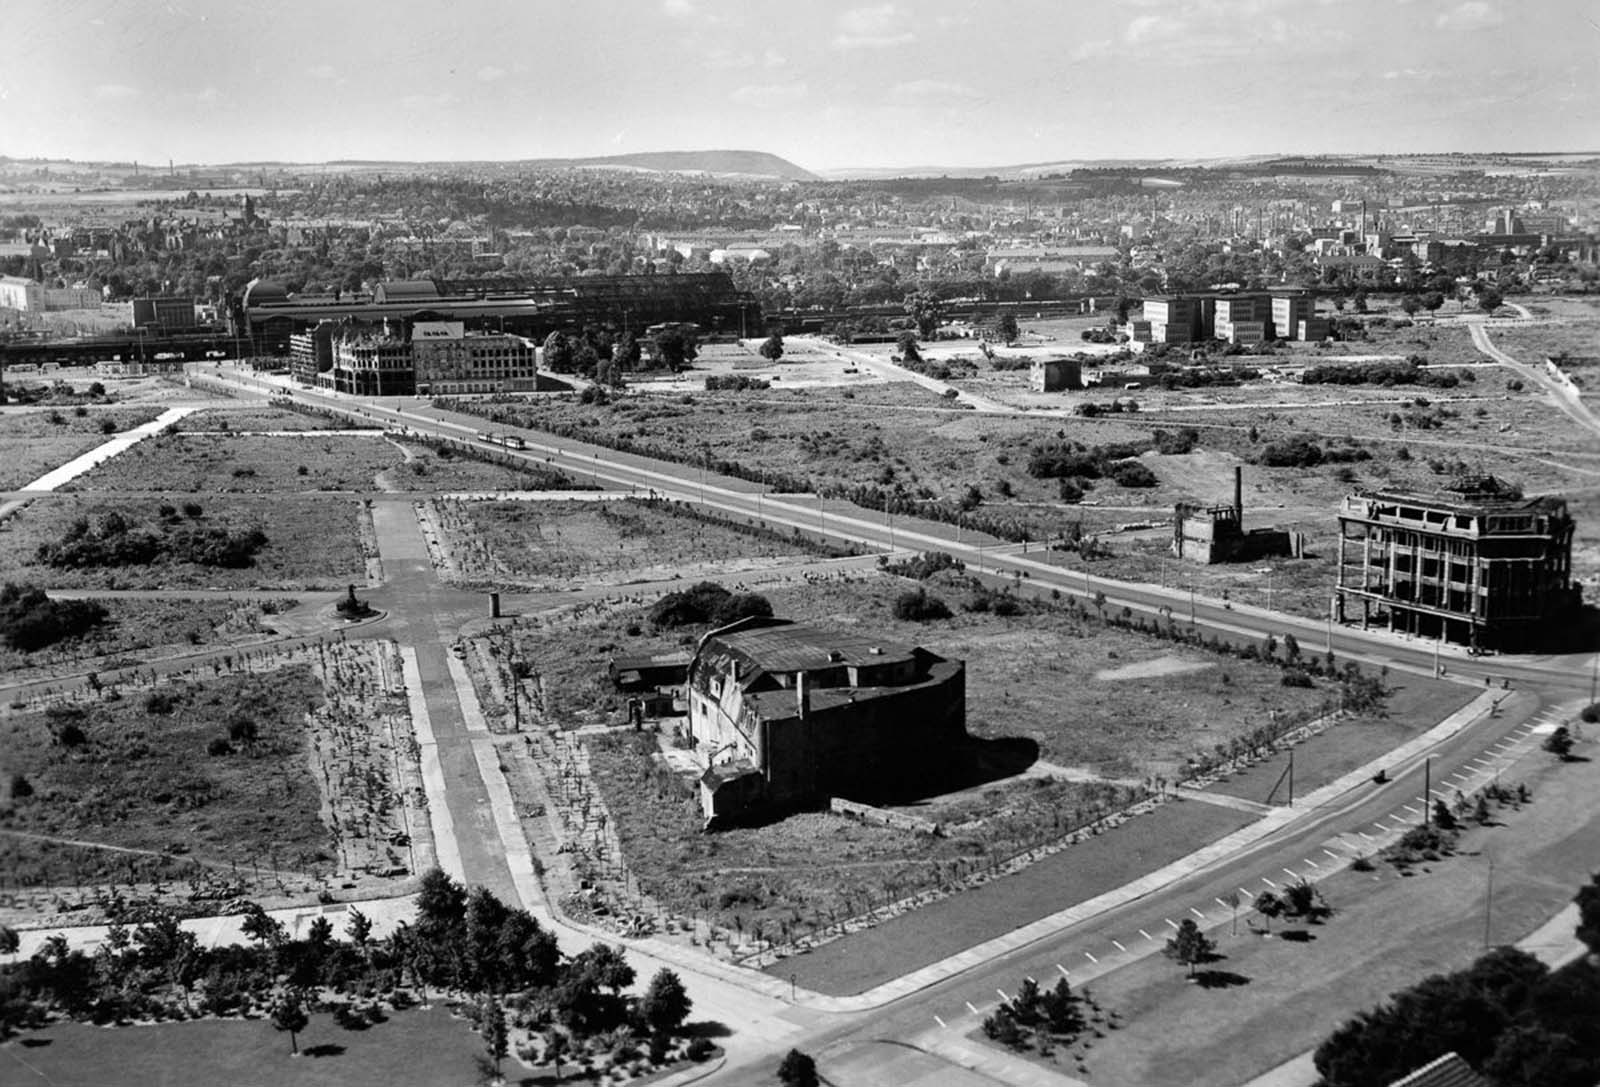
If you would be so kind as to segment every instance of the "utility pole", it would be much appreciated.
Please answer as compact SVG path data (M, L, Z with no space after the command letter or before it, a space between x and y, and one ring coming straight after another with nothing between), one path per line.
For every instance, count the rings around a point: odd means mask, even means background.
M1431 817L1431 756L1427 756L1424 763L1425 785L1423 804L1423 827L1429 826Z
M1485 911L1483 945L1486 951L1490 946L1493 872L1494 868L1492 855L1486 849L1485 853L1488 863L1486 883Z
M1292 807L1294 800L1294 750L1291 746L1288 753L1288 776L1287 780L1288 794L1287 806Z

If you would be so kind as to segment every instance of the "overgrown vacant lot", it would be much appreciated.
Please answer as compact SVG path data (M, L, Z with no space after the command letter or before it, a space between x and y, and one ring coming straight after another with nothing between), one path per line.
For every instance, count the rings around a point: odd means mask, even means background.
M519 490L526 491L571 489L576 486L566 475L533 462L493 463L473 457L464 456L444 444L437 448L404 441L406 460L377 476L376 481L380 488L406 492L491 491Z
M502 413L505 421L612 444L622 442L637 452L663 454L675 460L730 462L800 482L856 487L874 486L915 496L959 499L970 485L998 499L1007 487L1018 497L1032 502L1056 500L1056 481L1035 479L1026 472L1029 450L1035 443L1055 438L1064 421L995 416L979 418L972 411L952 409L934 393L908 382L879 385L857 391L828 389L698 394L681 397L624 397L604 406L584 405L571 398L549 398L525 406L483 405L481 411ZM1123 430L1107 425L1096 429L1100 441L1149 439L1149 431L1135 420Z
M3 831L190 856L197 860L243 866L276 858L279 868L308 873L332 870L328 831L319 819L319 793L310 775L305 742L304 712L323 700L310 668L299 666L259 675L231 676L133 694L121 700L0 718L0 868L20 883L75 883L125 879L130 856L110 852L64 851L56 844Z
M124 659L131 657L142 659L195 649L228 637L244 635L262 629L262 606L253 602L210 599L191 601L110 597L98 601L108 613L105 621L82 635L33 652L20 652L0 643L0 675L12 677L78 662L87 662L101 658Z
M956 617L919 624L893 618L893 601L913 584L884 574L765 591L778 616L864 630L966 660L969 731L992 744L974 745L971 788L908 809L946 824L952 835L944 840L856 824L815 812L764 827L700 835L700 810L690 783L651 759L655 738L616 734L589 742L593 773L615 821L629 865L646 890L680 911L806 927L916 890L948 885L998 857L1061 835L1103 806L1125 802L1149 776L1173 778L1191 755L1205 755L1268 724L1274 710L1280 723L1315 714L1333 690L1321 679L1313 689L1284 687L1279 667L1171 644L1130 630L1108 628L1094 615L1021 602L1026 618L997 614L993 593L984 612L964 610L982 596L963 581L932 579L927 588L950 605ZM624 706L603 675L613 654L656 653L691 644L701 627L655 632L644 608L619 607L550 621L520 638L519 657L538 663L549 719L564 727L621 721ZM1039 759L1133 785L999 778L1028 766L1035 743Z
M708 835L701 833L702 816L693 784L660 769L652 757L654 735L612 734L589 741L592 773L616 824L628 865L645 892L686 918L692 914L752 933L760 923L768 940L799 934L922 890L940 887L986 865L989 854L1003 857L1034 844L1053 829L1060 833L1093 817L1097 803L1125 802L1130 792L1095 783L1032 780L989 787L940 814L965 818L944 837L864 824L826 812L802 813L763 827L731 829Z
M177 494L160 497L119 499L76 496L40 499L0 525L0 580L29 582L48 587L84 589L145 589L168 588L268 589L339 588L365 577L357 518L366 516L357 500L315 496L227 497ZM117 561L112 552L107 563L54 567L39 557L40 546L61 544L74 534L76 522L83 520L88 533L97 537L118 516L131 535L154 534L162 542L144 562ZM171 546L182 537L199 538L203 545L212 531L235 537L258 530L266 539L244 566L230 566L183 560Z
M327 490L371 491L375 474L401 462L401 452L380 436L364 437L307 433L304 437L195 435L180 433L157 436L108 461L73 482L71 489L81 491L163 491L201 493L276 493Z
M625 572L639 579L670 577L718 565L739 566L739 560L798 556L818 553L813 545L775 533L740 532L732 526L700 516L673 503L642 500L602 502L462 502L450 507L465 523L452 533L458 548L481 540L495 560L498 572L539 584L566 585L580 578L603 578Z
M183 429L190 431L292 431L339 430L356 427L357 423L344 421L331 417L251 404L241 404L237 406L208 409L189 415L183 422Z
M85 414L79 416L72 407L41 410L7 410L0 413L0 490L21 487L103 443L113 435L150 421L160 413L154 408L107 408L85 409Z

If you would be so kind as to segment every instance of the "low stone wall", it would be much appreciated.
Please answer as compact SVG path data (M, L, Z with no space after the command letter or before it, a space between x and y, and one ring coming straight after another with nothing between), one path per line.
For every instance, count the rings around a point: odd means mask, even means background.
M830 799L829 811L866 822L914 832L938 836L943 833L938 823L915 816L835 797Z

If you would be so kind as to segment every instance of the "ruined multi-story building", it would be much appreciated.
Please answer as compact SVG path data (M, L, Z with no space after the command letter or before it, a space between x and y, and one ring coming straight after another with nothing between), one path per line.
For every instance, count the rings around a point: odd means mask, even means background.
M1571 581L1571 552L1574 524L1564 499L1552 496L1524 498L1519 490L1492 476L1462 477L1437 492L1359 491L1342 501L1335 608L1341 622L1359 616L1364 627L1381 618L1389 629L1436 637L1478 648L1517 649L1548 642L1560 632L1560 620L1576 611L1581 594Z

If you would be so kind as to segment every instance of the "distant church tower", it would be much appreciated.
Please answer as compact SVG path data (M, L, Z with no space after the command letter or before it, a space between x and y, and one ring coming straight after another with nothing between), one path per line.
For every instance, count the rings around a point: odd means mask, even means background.
M253 226L256 221L256 216L254 203L252 198L247 192L242 199L242 213L245 226Z

